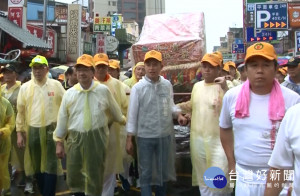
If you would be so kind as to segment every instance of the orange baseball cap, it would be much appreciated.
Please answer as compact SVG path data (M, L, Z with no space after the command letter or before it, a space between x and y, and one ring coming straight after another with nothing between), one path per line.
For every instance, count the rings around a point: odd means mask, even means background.
M273 46L273 45L270 44L266 42L260 42L256 43L247 48L245 60L246 63L248 59L255 56L260 56L265 58L269 60L277 60L277 55L275 50Z
M282 68L279 68L278 70L282 75L286 76L287 75L287 71L286 67Z
M77 61L75 65L75 66L82 65L86 66L87 67L93 67L94 65L93 57L92 56L87 54L85 54L81 55L78 59L77 57Z
M120 69L120 61L116 60L109 60L109 67L110 67L114 69Z
M213 53L206 53L203 58L202 57L201 63L206 62L210 63L212 66L221 66L221 61L217 55Z
M223 70L227 72L229 72L229 66L226 62L223 67Z
M62 82L65 78L65 75L64 74L60 74L58 77L58 80L62 80Z
M231 66L235 68L236 68L236 64L232 61L229 61L224 64L224 67L226 63L228 66L229 69L229 66Z
M102 64L107 65L108 67L109 63L109 59L107 55L108 54L102 53L98 53L100 54L96 54L94 57L95 66Z
M148 51L145 55L144 60L144 62L149 59L152 58L153 58L161 62L162 60L162 54L159 52L155 50L150 50L152 51Z
M223 57L221 52L219 51L215 51L217 52L212 53L218 56L221 62L222 60L223 62Z

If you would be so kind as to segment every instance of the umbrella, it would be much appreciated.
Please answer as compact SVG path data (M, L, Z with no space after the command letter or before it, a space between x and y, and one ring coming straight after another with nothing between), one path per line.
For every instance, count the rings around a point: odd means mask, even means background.
M288 60L292 57L288 56L281 56L283 57L278 57L277 60L279 66L282 66L288 63Z
M56 79L58 78L60 74L64 74L65 72L69 67L65 65L59 65L61 66L54 67L49 70L49 71L52 75L53 78Z

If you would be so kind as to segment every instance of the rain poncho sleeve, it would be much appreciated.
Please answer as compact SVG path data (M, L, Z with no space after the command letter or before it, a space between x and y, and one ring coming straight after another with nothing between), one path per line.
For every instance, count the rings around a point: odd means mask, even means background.
M179 103L177 105L182 111L182 113L187 114L191 114L192 112L192 105L190 100L185 102Z
M206 186L203 180L204 172L210 167L220 167L226 174L228 169L227 163L227 159L220 140L219 118L222 105L222 100L224 95L224 91L219 84L211 83L206 83L203 81L196 83L193 88L191 97L192 109L190 140L191 157L193 169L192 172L192 186ZM228 187L223 189L210 189L211 191L216 192L229 192Z
M11 144L11 140L10 135L15 125L15 119L13 110L11 105L8 100L2 97L0 97L0 133L2 134L0 137L0 185L0 189L8 189L10 186L10 179L8 167L8 162L10 154Z
M11 105L8 100L2 97L1 98L1 112L0 116L1 124L0 132L2 132L1 140L2 139L7 139L10 137L11 133L15 126L14 113Z

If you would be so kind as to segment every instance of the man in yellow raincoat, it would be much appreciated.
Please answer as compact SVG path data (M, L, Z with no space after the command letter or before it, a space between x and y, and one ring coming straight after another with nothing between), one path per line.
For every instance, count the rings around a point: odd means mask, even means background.
M125 127L126 126L121 126L120 129L120 143L123 160L123 166L124 172L118 175L118 177L121 182L121 186L124 191L129 191L130 189L130 184L128 180L129 176L129 171L130 163L133 161L132 156L131 156L127 154L125 146L126 146L126 139L127 133ZM120 61L112 59L110 61L109 59L109 64L108 73L113 77L121 81L123 80L120 77ZM129 101L130 89L131 91L130 87L123 83L121 83L126 93L128 102Z
M11 105L7 99L1 96L1 93L0 95L0 164L0 195L2 191L2 190L9 189L10 187L10 177L8 167L8 163L10 155L11 147L11 133L15 126L14 114L13 109Z
M206 170L211 167L219 167L226 174L228 166L225 153L220 142L220 136L218 123L219 121L219 117L222 105L222 99L225 93L228 89L227 83L224 77L219 77L221 70L221 60L216 54L206 53L201 61L201 69L204 80L195 84L193 88L190 102L187 104L185 109L192 113L191 124L190 145L193 170L192 177L192 186L199 186L201 195L214 196L224 196L230 195L230 190L228 185L222 189L210 188L205 182L203 178Z
M19 91L21 86L21 82L16 80L17 79L16 64L12 63L2 66L0 74L1 73L3 73L4 81L6 83L1 86L2 94L11 104L13 108L15 114L17 114L17 99ZM22 149L18 148L17 143L17 134L14 127L14 129L11 135L11 142L12 146L11 151L11 157L10 157L12 169L12 177L15 177L15 175L21 174L22 178L26 177L25 176L24 169L24 149ZM27 176L26 181L25 192L33 193L33 190L32 179L28 177ZM10 190L6 190L7 194Z
M115 174L123 172L123 160L122 151L124 147L121 146L121 139L120 135L121 127L118 122L111 121L109 127L108 150L106 154L106 159L104 179L103 189L102 196L108 196L113 195L114 189L116 183ZM122 82L112 77L108 74L109 60L107 55L103 53L99 53L94 56L95 68L95 76L96 80L108 87L121 110L124 116L127 114L128 103L125 90L123 86Z
M132 77L123 81L123 82L131 88L133 87L133 85L137 83L145 74L145 67L144 62L139 62L133 67L132 72Z
M57 159L55 151L55 144L52 138L54 129L56 128L57 115L62 98L65 91L60 82L48 78L48 74L49 68L47 59L42 56L38 55L33 58L29 66L32 68L32 79L21 86L18 97L17 104L17 108L18 112L16 120L16 128L18 139L17 143L19 147L25 147L25 158L24 162L25 166L25 172L27 176L31 175L35 175L38 185L40 191L43 196L55 196L56 180L57 175L62 175L62 169L60 160Z
M63 158L65 152L63 144L64 139L67 137L67 182L70 189L76 196L86 195L93 196L100 196L102 192L103 179L105 160L109 134L108 123L112 120L120 123L124 125L126 121L110 91L105 85L93 80L95 71L93 57L89 55L84 54L77 59L76 70L79 83L74 86L67 91L63 98L61 106L59 111L57 128L54 133L54 139L56 142L56 153L59 158Z

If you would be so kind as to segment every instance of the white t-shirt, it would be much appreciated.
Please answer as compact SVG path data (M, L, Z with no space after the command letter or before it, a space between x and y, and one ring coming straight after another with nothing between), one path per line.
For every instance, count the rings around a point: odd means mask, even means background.
M236 163L244 166L266 168L272 152L271 143L276 141L272 141L271 136L272 124L268 116L268 109L270 94L264 95L258 95L251 92L250 95L249 117L242 118L235 118L235 107L238 96L242 86L241 85L229 90L225 95L223 101L223 105L220 117L219 126L223 128L233 128L234 136L234 151ZM285 107L286 111L290 107L300 102L300 96L296 93L285 87L281 86L282 91L285 102ZM278 130L280 124L279 121L276 125L276 130Z
M300 104L297 105L289 109L286 114L280 126L275 146L272 154L268 164L272 167L280 169L285 169L285 173L292 173L288 170L295 168L294 175L294 183L293 181L294 186L292 195L300 195L300 137L300 119L299 121L300 113Z

